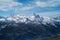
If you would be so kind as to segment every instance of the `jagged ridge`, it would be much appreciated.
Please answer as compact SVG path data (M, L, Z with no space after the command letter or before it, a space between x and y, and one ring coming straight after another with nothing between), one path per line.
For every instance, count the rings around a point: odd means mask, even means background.
M34 39L39 40L41 39L42 40L45 38L55 36L60 34L60 22L58 21L56 21L58 20L50 17L44 17L46 16L43 17L38 15L28 16L17 15L13 15L11 16L10 16L6 18L2 17L1 19L0 17L0 36L1 38L0 39L3 40L36 40Z

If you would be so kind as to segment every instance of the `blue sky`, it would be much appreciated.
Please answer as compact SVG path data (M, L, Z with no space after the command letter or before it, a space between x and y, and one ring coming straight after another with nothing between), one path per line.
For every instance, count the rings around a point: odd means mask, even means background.
M12 14L19 14L28 15L32 15L34 13L38 14L42 16L60 16L60 0L0 0L0 16L5 16L6 17Z

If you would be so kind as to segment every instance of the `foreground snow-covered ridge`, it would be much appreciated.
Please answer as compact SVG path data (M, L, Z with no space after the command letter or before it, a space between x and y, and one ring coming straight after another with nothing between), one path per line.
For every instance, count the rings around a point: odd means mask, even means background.
M12 21L16 23L40 23L38 24L42 23L44 24L49 23L47 24L51 23L55 23L53 22L56 21L60 22L60 20L52 18L52 17L41 16L37 15L28 16L20 15L10 15L10 16L6 18L2 17L1 16L0 21L1 21L5 22L3 21L8 22L12 22Z

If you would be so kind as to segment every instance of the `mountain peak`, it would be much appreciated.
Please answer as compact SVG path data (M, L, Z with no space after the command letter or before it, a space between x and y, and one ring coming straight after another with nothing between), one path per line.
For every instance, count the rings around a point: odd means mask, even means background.
M1 17L0 20L0 21L4 21L9 22L7 21L11 22L14 21L12 22L21 23L46 23L44 24L49 23L53 23L55 19L51 17L42 16L35 14L31 15L33 16L27 16L18 14L16 15L11 15L5 19L6 18Z

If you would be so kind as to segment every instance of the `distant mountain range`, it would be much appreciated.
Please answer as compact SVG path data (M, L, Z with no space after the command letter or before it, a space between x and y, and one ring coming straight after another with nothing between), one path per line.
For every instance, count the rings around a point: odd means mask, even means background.
M21 15L17 14L19 15L10 15L10 16L5 18L0 16L0 40L43 40L45 37L46 39L47 40L47 37L53 37L58 35L59 37L60 35L60 17L54 17L56 18L52 17L40 16L35 14L31 16L27 16Z
M51 17L41 16L35 14L31 16L27 16L21 15L17 14L19 15L10 15L10 16L5 18L0 16L0 21L10 22L14 21L16 23L44 23L42 24L46 23L44 24L49 23L53 23L55 21L59 21L60 23L60 17L54 17L56 18Z

